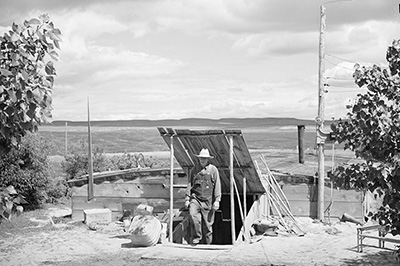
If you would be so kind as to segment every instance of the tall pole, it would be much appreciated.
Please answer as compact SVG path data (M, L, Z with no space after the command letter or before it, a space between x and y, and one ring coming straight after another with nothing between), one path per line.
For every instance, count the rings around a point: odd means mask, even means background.
M234 196L234 178L233 159L233 136L229 136L230 152L229 151L230 159L230 197L231 209L230 207L231 213L231 230L232 240L232 244L235 244L236 239L235 218Z
M325 81L324 75L325 69L325 40L326 18L326 10L323 4L320 7L320 26L319 49L319 78L318 101L318 115L316 119L317 129L317 133L323 129L324 125L324 105L325 87L324 89ZM318 166L318 219L323 221L324 217L324 171L324 142L320 140L317 144Z
M170 243L173 243L173 216L174 218L173 211L173 183L174 159L174 144L173 146L174 135L171 135L170 140L171 140L170 155L170 207L169 214L170 212L169 219L169 239Z
M88 185L88 201L89 201L94 198L93 191L93 168L92 151L92 147L91 130L90 119L89 102L89 98L88 96L87 102L87 106L88 124L88 160L89 166Z
M304 164L304 136L305 126L303 125L298 125L298 149L299 163Z
M65 156L67 156L68 152L68 135L67 130L68 122L65 122Z

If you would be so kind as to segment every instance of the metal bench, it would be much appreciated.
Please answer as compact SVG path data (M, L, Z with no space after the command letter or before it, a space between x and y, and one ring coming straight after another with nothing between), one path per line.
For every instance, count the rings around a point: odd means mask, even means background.
M371 225L373 226L369 226L359 227L357 229L357 252L362 252L363 250L363 242L364 238L366 238L377 239L379 248L384 248L385 246L385 242L390 242L400 244L400 239L390 238L384 236L388 233L384 230L383 231L383 226L379 225ZM371 235L363 233L366 231L370 231L372 230L377 230L378 232L378 236Z

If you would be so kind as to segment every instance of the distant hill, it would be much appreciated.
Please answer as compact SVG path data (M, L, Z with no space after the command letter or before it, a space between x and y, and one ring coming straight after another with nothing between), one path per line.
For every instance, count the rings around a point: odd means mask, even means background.
M189 118L174 120L175 119L163 120L126 120L104 121L91 121L91 126L94 127L205 127L228 128L238 128L259 127L282 126L311 125L315 124L315 120L307 120L292 118L281 118L270 117L266 118L227 118L217 119L195 118ZM67 122L69 126L86 126L88 121L53 121L51 124L44 124L48 126L65 126L65 123Z

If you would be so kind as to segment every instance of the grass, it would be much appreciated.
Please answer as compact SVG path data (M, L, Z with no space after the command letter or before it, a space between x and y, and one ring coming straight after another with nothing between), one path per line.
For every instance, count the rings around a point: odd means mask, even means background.
M54 229L51 224L48 216L45 215L46 210L42 209L35 209L37 210L27 211L18 216L15 215L11 217L11 220L1 220L0 225L0 238L14 237L17 235L22 235L47 231ZM49 222L48 225L37 221L45 221L48 220Z
M164 141L155 127L142 127L138 128L132 127L92 127L91 132L93 146L101 148L106 153L141 152L169 151L169 148ZM249 149L257 150L268 149L287 149L296 150L298 143L297 127L294 126L290 127L276 127L244 128L242 131L243 135ZM69 127L66 135L63 127L47 127L39 128L38 134L50 140L54 143L54 148L51 153L53 155L65 155L66 146L69 151L72 146L77 144L81 141L88 141L87 128L82 126L74 127ZM314 149L316 134L313 126L307 126L304 136L304 149Z
M66 224L73 221L70 216L62 217L50 217L48 209L49 207L56 208L54 207L69 205L68 201L65 198L63 202L62 200L57 204L44 204L41 208L32 210L25 211L18 216L13 214L10 220L0 220L0 239L4 239L10 237L23 236L45 232L59 230L58 228L53 226L53 224L59 224L61 223ZM80 225L75 223L72 225L63 229L73 228L72 226Z
M95 126L91 128L93 148L101 148L105 154L125 153L154 152L168 152L169 148L160 135L156 127L117 127ZM258 154L270 149L281 150L289 150L296 151L298 144L298 137L297 126L265 126L261 127L246 127L242 129L243 136L249 149L252 154ZM44 126L39 128L38 134L53 142L53 146L50 163L55 173L55 178L63 178L64 174L61 168L61 162L66 151L66 143L67 145L67 151L71 151L74 146L78 146L82 141L87 142L87 126L69 126L66 134L64 126ZM306 126L304 137L304 151L314 151L315 147L316 134L314 126ZM158 164L168 166L168 162L161 162ZM336 146L337 150L341 146Z

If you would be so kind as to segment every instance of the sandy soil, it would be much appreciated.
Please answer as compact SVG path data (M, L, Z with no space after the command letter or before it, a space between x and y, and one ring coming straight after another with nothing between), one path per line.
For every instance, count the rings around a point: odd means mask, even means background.
M114 222L108 225L98 225L96 230L89 229L85 224L56 218L64 215L70 211L67 207L61 208L47 208L45 218L29 218L38 224L29 228L23 228L17 233L5 233L5 237L0 239L0 265L129 265L232 265L399 265L392 250L377 248L377 240L365 239L366 246L363 253L357 253L356 248L356 224L334 221L329 225L316 222L309 218L298 218L298 222L307 235L301 237L280 231L277 237L264 236L253 239L253 243L242 243L231 246L200 246L195 247L166 244L158 244L154 247L142 248L131 247L129 236L125 232L122 224ZM386 243L386 247L394 248L394 244ZM42 227L47 229L38 230Z

